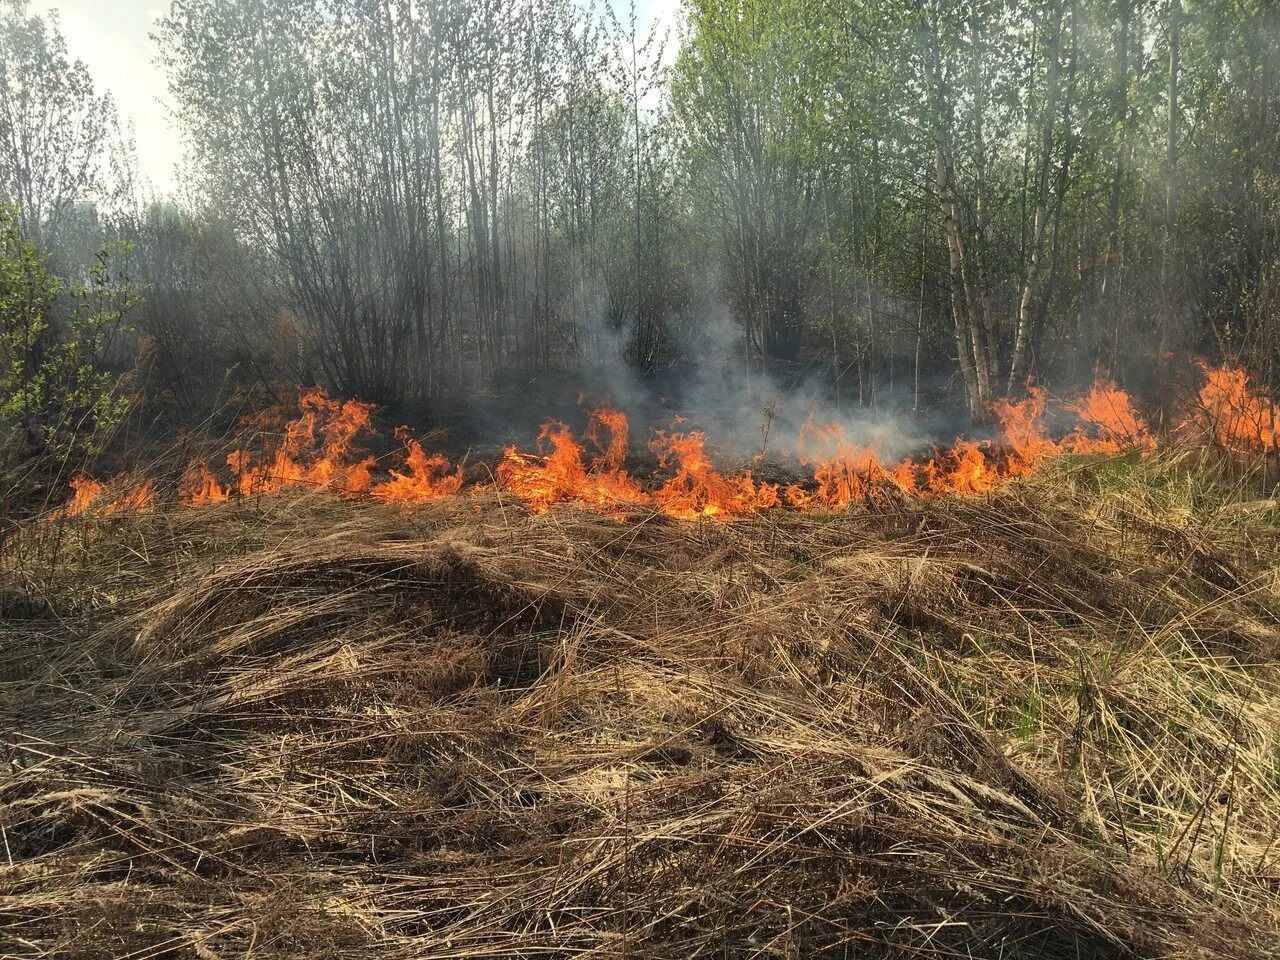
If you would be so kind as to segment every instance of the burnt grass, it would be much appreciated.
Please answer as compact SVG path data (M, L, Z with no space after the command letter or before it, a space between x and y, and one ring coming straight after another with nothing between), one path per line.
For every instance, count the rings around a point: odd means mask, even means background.
M1185 463L1072 463L987 498L867 505L835 514L774 511L749 521L683 523L644 513L617 520L565 506L539 517L490 488L403 510L308 492L123 518L30 521L0 548L0 955L16 957L1062 957L1274 957L1280 933L1280 508Z

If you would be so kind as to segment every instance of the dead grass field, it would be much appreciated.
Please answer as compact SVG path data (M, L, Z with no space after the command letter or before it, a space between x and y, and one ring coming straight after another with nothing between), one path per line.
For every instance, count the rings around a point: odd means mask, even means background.
M1280 504L1241 496L1205 471L1158 460L1062 464L990 497L807 514L779 510L742 523L682 523L640 514L623 523L567 507L536 517L490 490L403 510L316 494L275 496L144 516L34 522L9 539L0 555L0 955L7 957L444 958L1276 957L1280 932Z

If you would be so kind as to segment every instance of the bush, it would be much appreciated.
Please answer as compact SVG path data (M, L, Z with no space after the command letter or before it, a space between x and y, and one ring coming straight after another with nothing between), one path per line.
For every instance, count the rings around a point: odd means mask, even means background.
M0 466L7 472L35 457L51 457L60 463L96 453L129 411L128 374L111 370L105 361L117 339L129 332L124 318L138 301L138 291L126 276L111 272L110 259L117 247L103 246L82 282L68 283L48 270L48 256L20 235L17 211L0 205Z

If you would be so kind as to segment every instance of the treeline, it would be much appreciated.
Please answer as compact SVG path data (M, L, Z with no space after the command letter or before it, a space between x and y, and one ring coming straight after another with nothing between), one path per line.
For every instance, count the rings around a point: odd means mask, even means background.
M1274 3L1036 2L840 2L691 0L688 39L677 66L671 95L681 126L680 152L700 224L712 228L725 286L760 351L786 357L826 340L836 367L853 366L863 402L904 367L916 375L922 357L951 362L975 418L997 397L1021 389L1029 375L1086 378L1096 366L1114 374L1157 368L1162 354L1187 349L1247 354L1252 366L1275 377L1280 151L1280 17Z
M1039 379L1136 376L1182 350L1235 355L1280 386L1280 9L1266 1L686 0L672 37L641 34L634 11L546 0L176 0L155 30L189 155L181 196L156 203L139 184L130 146L83 67L68 60L54 22L32 16L21 0L0 0L0 191L20 208L23 236L54 251L54 264L71 273L105 240L128 241L112 261L142 293L130 317L149 366L146 382L192 407L230 368L251 379L316 382L381 403L423 402L476 389L512 366L557 370L624 359L640 372L727 354L766 370L799 364L822 370L840 404L950 402L983 419L993 400Z

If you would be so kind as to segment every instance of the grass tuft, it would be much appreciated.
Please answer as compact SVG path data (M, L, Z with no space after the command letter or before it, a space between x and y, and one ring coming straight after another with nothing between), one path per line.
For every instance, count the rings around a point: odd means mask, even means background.
M625 523L568 508L533 518L494 492L474 492L407 512L316 495L286 495L137 517L33 522L3 543L0 630L0 952L18 957L866 957L1273 957L1280 923L1280 540L1276 506L1226 475L1172 460L1074 460L995 496L826 515L777 512L747 523L683 523L638 514Z

